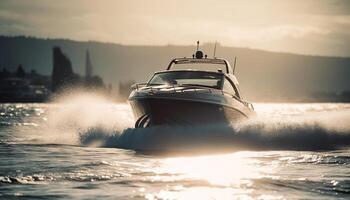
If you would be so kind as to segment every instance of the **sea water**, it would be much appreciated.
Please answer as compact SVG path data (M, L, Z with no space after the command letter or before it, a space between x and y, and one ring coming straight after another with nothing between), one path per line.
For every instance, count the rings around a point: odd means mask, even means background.
M322 103L296 104L270 104L258 103L254 104L257 113L257 117L241 124L222 124L181 127L158 127L139 129L134 129L132 111L127 103L113 103L99 97L81 95L53 103L45 104L0 104L0 199L350 199L350 104Z

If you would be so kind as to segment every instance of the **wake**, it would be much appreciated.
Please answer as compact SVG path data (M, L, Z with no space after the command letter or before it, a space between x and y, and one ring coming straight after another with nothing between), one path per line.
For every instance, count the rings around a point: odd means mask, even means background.
M20 137L31 137L35 143L68 144L76 145L130 149L140 151L179 151L184 152L200 151L265 150L329 150L350 147L350 104L256 104L258 117L241 124L216 124L184 127L176 126L162 126L147 128L132 128L134 122L130 108L128 104L117 104L95 95L77 94L65 97L48 108L46 126L39 126L41 130L35 130L31 133L27 132L23 133Z
M122 148L143 151L207 151L246 150L308 150L312 151L323 150L333 150L350 146L350 130L342 128L330 128L319 122L282 121L267 122L255 120L237 126L218 124L201 126L187 127L162 126L147 128L128 128L120 132L108 130L102 127L92 128L79 133L80 143L83 145L96 145L106 147Z

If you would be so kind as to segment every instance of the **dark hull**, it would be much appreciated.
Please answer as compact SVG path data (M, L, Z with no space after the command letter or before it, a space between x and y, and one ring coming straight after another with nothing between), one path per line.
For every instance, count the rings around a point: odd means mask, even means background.
M143 127L159 125L192 125L199 124L222 123L228 123L237 122L243 119L248 118L246 114L235 108L223 105L207 102L183 100L181 99L177 99L155 98L148 97L146 98L138 98L130 100L131 105L136 119L135 127Z

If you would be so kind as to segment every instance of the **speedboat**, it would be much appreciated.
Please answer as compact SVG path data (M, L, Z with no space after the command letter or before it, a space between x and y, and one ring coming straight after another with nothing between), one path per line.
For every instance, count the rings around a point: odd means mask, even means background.
M198 50L198 45L197 50L191 58L176 58L171 61L166 69L155 73L147 83L135 84L132 87L132 91L128 99L132 108L135 119L135 128L141 128L160 125L176 125L185 126L202 124L223 123L238 123L255 115L255 113L253 105L243 100L239 89L239 85L230 64L227 60L218 58L208 58L207 55L203 56L203 52Z

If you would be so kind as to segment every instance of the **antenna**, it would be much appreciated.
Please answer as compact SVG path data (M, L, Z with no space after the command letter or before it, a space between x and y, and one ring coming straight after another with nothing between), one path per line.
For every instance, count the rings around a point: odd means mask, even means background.
M199 49L199 41L197 41L197 52Z
M234 75L236 66L237 57L235 57L234 60L233 73Z
M214 53L213 57L215 58L216 56L216 49L217 41L215 41L214 49Z

